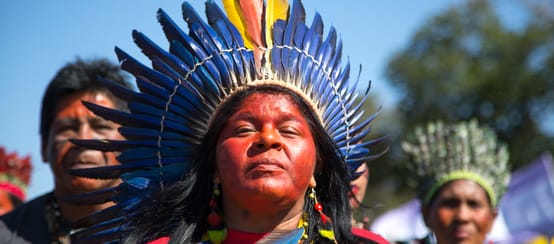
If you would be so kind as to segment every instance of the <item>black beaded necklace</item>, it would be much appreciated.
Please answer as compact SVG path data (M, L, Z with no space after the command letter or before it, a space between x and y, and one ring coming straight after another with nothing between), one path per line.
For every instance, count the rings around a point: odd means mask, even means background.
M67 222L63 219L62 214L56 199L53 193L50 193L47 203L45 207L49 233L50 239L51 244L61 244L70 243L70 234L71 230Z

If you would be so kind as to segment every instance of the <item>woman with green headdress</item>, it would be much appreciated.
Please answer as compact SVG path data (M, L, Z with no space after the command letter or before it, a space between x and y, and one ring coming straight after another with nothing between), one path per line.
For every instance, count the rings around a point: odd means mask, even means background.
M509 155L506 147L498 142L495 132L489 128L483 126L479 126L476 120L454 124L446 124L441 121L430 123L425 127L418 127L402 144L403 149L410 156L409 164L416 178L418 196L422 203L421 211L426 225L431 230L437 243L485 243L487 234L491 229L498 212L497 208L500 197L504 193L510 177L510 170L507 163Z

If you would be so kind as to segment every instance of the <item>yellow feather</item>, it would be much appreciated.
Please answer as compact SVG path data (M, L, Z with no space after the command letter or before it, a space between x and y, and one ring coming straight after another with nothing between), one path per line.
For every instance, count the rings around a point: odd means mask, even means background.
M265 28L266 32L266 45L268 49L272 47L273 42L272 41L272 28L275 22L279 19L286 20L288 12L289 5L288 0L267 0L267 5L265 13L266 15L266 24Z
M244 41L246 47L254 50L254 46L251 40L247 36L246 31L246 27L244 19L242 16L243 14L240 8L240 6L238 0L223 0L223 5L229 19L237 29Z
M335 240L335 237L334 232L331 228L331 230L319 229L318 231L322 237L326 238L330 240Z

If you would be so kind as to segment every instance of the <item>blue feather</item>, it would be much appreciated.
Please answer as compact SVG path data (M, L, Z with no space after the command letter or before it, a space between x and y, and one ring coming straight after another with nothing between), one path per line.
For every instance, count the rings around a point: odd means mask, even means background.
M126 101L130 102L135 101L140 102L151 105L158 105L163 102L159 98L152 96L149 94L141 94L120 85L114 82L101 78L100 77L99 81L105 84L111 92L120 98Z
M177 72L180 71L182 73L182 68L185 67L181 60L169 52L166 51L160 47L143 34L135 30L132 34L134 41L144 54L151 60L158 59L162 59L165 64L169 66Z
M185 163L177 163L164 165L160 168L151 167L146 170L138 170L124 173L121 176L122 179L131 179L139 177L140 178L147 178L152 181L150 185L153 187L158 186L165 183L173 183L179 180L190 171L191 166L189 162ZM123 195L119 196L124 198L129 197L129 195ZM121 201L116 198L115 201Z
M221 80L220 73L216 65L212 63L214 58L218 58L220 56L218 55L215 56L211 55L213 52L220 53L215 46L213 46L212 42L206 40L209 36L205 29L203 29L201 24L189 24L190 36L191 37L196 40L198 44L202 47L207 55L201 60L202 64L202 67L205 67L209 73L212 79L217 81Z
M316 32L310 31L304 39L303 48L304 46L304 52L308 53L312 55L317 52L317 51L319 47L319 36L314 33ZM311 58L305 56L301 62L300 67L302 67L302 69L298 71L303 75L302 80L305 85L310 84L311 78L311 73L313 72L312 68L316 65ZM306 76L306 74L310 74L310 76Z
M107 202L112 201L113 197L120 194L124 194L123 192L127 189L127 185L123 183L117 186L113 187L106 188L92 192L85 193L77 195L73 195L64 197L63 200L73 204L87 204L91 205L102 204Z
M178 133L172 132L167 131L161 132L158 130L148 129L142 128L124 127L120 127L119 130L120 134L124 136L127 140L153 139L154 138L163 137L164 139L173 140L180 140L184 139L184 136Z
M136 127L156 128L160 128L159 122L159 118L144 115L140 114L130 114L122 111L116 110L91 103L83 101L83 105L96 114L100 116L105 118L109 118L117 123L124 125L132 125Z
M160 9L159 9L157 13L157 17L158 21L161 25L163 31L166 36L168 41L171 42L176 41L182 43L186 43L189 41L182 38L186 36L187 36L167 14L164 10Z
M80 147L88 148L101 151L107 152L120 151L125 150L132 146L124 141L102 140L93 139L91 140L74 139L70 139L71 142L76 145Z
M157 88L165 87L165 89L171 89L176 85L175 81L171 79L163 73L156 71L140 63L140 62L133 58L125 52L118 48L116 48L116 54L121 63L121 68L129 72L134 75L137 80L137 85L140 91L146 91L142 89L148 89L148 87L142 87L147 80L151 85L156 84ZM139 77L144 83L139 83Z
M131 89L121 85L103 77L98 77L98 81L100 82L110 90L113 94L119 98L120 98L125 101L141 101L145 100L137 93Z
M233 71L230 75L235 75L239 78L244 77L243 71L241 68L243 64L240 56L235 52L225 52L224 57L228 66L228 69ZM214 29L219 32L222 37L224 38L227 43L229 49L234 49L238 48L234 38L230 31L225 27L227 27L224 21L219 21L215 24ZM229 86L232 84L223 84Z
M202 47L197 44L188 36L182 37L190 41L185 45L180 42L171 42L170 46L171 52L177 55L191 66L191 72L195 73L199 78L194 80L196 84L204 89L210 89L207 91L212 91L219 96L220 94L218 85L214 79L212 75L207 69L212 70L216 69L215 65L211 62L206 62L199 66L194 66L202 61L207 59L208 55L202 50ZM207 95L212 92L206 92ZM185 76L184 78L189 79Z
M305 10L300 1L294 0L286 26L283 37L283 45L288 46L293 46L293 39L295 32L296 28L299 24L303 24L305 21ZM289 60L289 50L285 48L282 51L282 56L281 60L284 67L293 67L289 65L290 58Z
M322 19L319 13L316 10L310 29L316 33L317 33L319 37L323 36L323 30L324 28Z
M102 221L98 224L81 230L77 232L72 234L72 243L86 244L109 243L109 242L118 243L121 241L121 236L127 232L122 226L125 224L125 217L111 217L114 219ZM101 219L92 219L88 222L97 222Z
M170 92L174 91L178 86L180 86L185 79L184 78L180 73L180 72L174 69L168 64L161 59L157 57L153 57L152 60L152 67L157 71L165 75L169 78L175 82L174 86L169 87L165 88Z
M286 27L286 22L282 20L278 19L275 23L273 27L274 47L271 51L271 62L276 74L280 74L284 73L282 62L282 50L284 50L278 47L285 45L283 43L284 35L284 31Z
M189 25L189 35L194 38L195 38L198 43L203 43L207 53L216 52L218 53L224 50L224 43L214 30L202 20L192 8L188 2L184 2L182 6L183 6L183 17Z
M141 168L158 166L156 162L152 162L150 158L149 160L135 161L131 164L130 163L118 165L97 167L93 168L74 169L70 171L73 175L91 178L102 179L112 179L120 177L124 173L130 172L141 169Z
M136 82L139 89L142 93L146 93L151 94L158 97L167 99L169 96L169 91L159 86L154 83L152 83L148 77L142 76L136 78ZM158 106L163 107L164 103L163 103Z
M123 164L134 163L134 161L143 161L149 158L156 158L160 155L168 158L174 159L167 162L171 164L171 161L175 161L175 158L179 158L181 160L188 160L188 158L192 157L194 151L194 147L174 148L176 149L168 148L161 149L157 147L147 148L148 147L134 148L127 150L116 158ZM158 162L151 162L153 166L157 166Z
M389 137L387 135L383 136L382 136L372 140L365 141L363 144L363 146L368 147L370 147L378 144L385 140L385 139Z
M342 41L339 39L334 51L334 55L331 61L329 61L329 67L331 75L331 77L335 77L338 75L335 73L340 72L341 69L340 64L341 66L342 48Z
M326 72L329 72L329 60L331 60L336 44L336 33L334 28L331 28L329 34L328 34L326 39L321 46L321 47L316 58L321 64L322 69Z
M283 79L295 81L297 79L296 75L299 74L299 70L297 70L299 66L298 64L300 56L304 56L304 54L296 50L290 50L289 53L288 59L288 63L292 69L291 76ZM296 26L296 30L293 36L293 42L295 46L302 48L305 36L307 35L308 29L304 24L298 24L300 25Z
M242 37L235 26L231 23L222 10L214 2L208 1L206 3L206 13L209 23L213 26L218 21L222 21L226 27L219 29L222 30L227 30L230 35L228 36L221 33L223 37L233 37L234 48L243 47L245 46ZM210 21L211 18L214 21Z
M208 58L208 56L205 51L203 47L192 38L181 31L181 30L171 19L163 10L158 10L158 19L161 24L165 34L170 42L170 52L178 55L183 61L187 62L188 66L194 69L194 65L199 62ZM205 64L211 72L217 72L217 69L210 64L210 62L205 63ZM216 77L219 75L212 73L209 75L205 74L207 79L212 80L214 76ZM183 50L176 50L179 46L184 47L190 55L183 55L187 53ZM217 85L211 84L215 92L217 89ZM175 45L178 43L179 45Z

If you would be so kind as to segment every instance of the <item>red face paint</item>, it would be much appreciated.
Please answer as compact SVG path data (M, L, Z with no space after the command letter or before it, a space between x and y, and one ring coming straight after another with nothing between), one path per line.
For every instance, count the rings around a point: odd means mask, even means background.
M216 156L217 169L216 176L216 181L220 181L223 193L223 205L233 205L232 209L237 209L255 212L275 212L282 208L289 208L293 206L303 207L304 195L311 182L315 183L313 176L316 163L316 149L308 123L296 104L286 95L253 94L244 101L237 112L230 118L223 128L218 141Z

